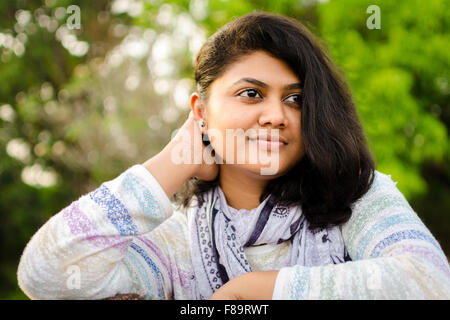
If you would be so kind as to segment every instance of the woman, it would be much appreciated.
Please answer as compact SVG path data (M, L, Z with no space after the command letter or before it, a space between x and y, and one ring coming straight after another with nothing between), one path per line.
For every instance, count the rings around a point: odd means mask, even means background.
M450 267L439 244L415 213L389 177L375 170L348 88L337 73L333 64L307 29L291 18L263 12L253 12L230 22L211 36L198 53L195 74L198 92L192 94L190 100L191 113L177 134L161 152L141 165L136 165L73 203L51 218L33 237L24 251L18 269L19 285L30 298L51 299L100 299L126 293L135 293L149 299L450 299Z

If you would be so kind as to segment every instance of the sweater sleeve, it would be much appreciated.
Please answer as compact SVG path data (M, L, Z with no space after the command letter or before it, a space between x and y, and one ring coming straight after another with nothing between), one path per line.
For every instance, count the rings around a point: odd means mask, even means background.
M152 231L173 214L172 204L157 180L141 165L134 165L113 180L103 183L99 188L81 197L53 216L35 233L25 248L20 260L17 273L19 286L30 299L101 299L113 296L118 293L138 293L148 299L164 299L171 288L167 267L164 261L164 248L149 248L147 244L151 242ZM139 276L135 270L139 270Z
M298 265L282 268L277 277L274 290L273 299L402 299L450 299L450 269L448 261L439 244L408 203L389 176L376 171L374 182L369 191L354 204L352 216L348 222L342 226L342 235L352 261L340 264L309 267Z

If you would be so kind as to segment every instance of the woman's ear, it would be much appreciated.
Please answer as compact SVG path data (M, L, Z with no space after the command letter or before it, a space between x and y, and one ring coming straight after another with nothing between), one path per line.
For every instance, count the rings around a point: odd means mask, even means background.
M195 92L191 94L190 99L190 106L194 116L194 120L197 121L205 121L205 109L203 104L200 99L199 94Z

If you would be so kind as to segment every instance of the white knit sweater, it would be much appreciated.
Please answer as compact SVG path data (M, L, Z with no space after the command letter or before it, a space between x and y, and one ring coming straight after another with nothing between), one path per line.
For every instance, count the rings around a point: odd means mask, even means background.
M26 246L18 266L18 283L25 294L32 299L100 299L113 296L119 293L137 293L148 299L192 299L191 283L193 271L190 254L189 233L186 214L174 206L154 177L141 165L135 165L116 178L103 184L97 189L81 197L52 217L39 229ZM309 267L288 265L290 241L275 245L267 245L243 248L253 270L280 270L276 280L273 299L450 299L450 266L439 244L410 206L389 177L376 171L375 180L370 190L353 205L352 217L341 229L345 244L353 261L340 264Z

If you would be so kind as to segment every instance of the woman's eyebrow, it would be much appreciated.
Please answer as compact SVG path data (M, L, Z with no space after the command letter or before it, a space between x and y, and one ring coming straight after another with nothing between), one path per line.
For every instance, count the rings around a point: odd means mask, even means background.
M270 86L265 83L259 80L252 78L242 78L234 83L232 86L232 87L240 83L245 82L251 83L259 86L264 88L268 88ZM302 87L301 83L294 83L285 86L282 88L283 90L298 89L302 89Z

